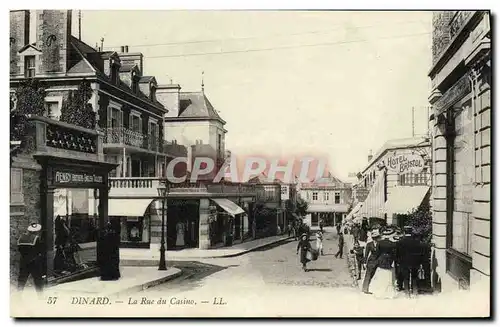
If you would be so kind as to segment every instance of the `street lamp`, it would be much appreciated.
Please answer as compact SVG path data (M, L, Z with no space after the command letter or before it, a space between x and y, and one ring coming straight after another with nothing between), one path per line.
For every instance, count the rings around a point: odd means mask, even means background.
M164 183L160 182L159 186L158 187L158 194L160 198L161 196L162 202L162 217L161 234L160 257L159 267L158 270L167 270L166 264L165 251L165 205L166 199L168 192L168 185L166 181Z

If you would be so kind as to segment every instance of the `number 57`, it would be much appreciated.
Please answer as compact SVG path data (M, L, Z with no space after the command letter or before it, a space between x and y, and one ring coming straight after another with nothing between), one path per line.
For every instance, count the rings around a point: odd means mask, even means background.
M47 304L55 304L57 300L57 297L48 297L47 302Z

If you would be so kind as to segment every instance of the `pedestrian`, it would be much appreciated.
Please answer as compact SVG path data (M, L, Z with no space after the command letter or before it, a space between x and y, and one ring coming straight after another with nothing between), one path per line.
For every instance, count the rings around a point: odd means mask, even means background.
M356 255L354 249L351 249L348 254L347 256L348 262L348 266L350 274L352 281L352 287L358 287L358 277L357 279L358 274L356 266Z
M316 234L316 249L319 253L320 255L324 255L323 250L323 233L320 231L319 230Z
M341 229L341 225L339 221L336 225L337 235L340 235Z
M308 257L308 253L311 253L311 246L309 241L308 236L305 232L301 236L300 240L297 245L297 254L299 254L299 249L300 251L300 261L302 264L302 268L306 273L307 271L307 266L306 268L307 263L311 260Z
M30 275L32 276L37 293L41 294L43 290L43 260L44 248L40 234L42 228L41 224L34 223L30 224L25 233L21 235L17 242L18 249L21 254L18 281L18 290L22 292Z
M107 281L114 280L118 280L121 276L119 268L119 248L120 238L119 234L113 227L109 221L101 235L101 254L99 262L101 279Z
M358 223L355 223L352 228L352 232L351 232L353 236L354 242L356 242L360 240L360 227Z
M366 270L364 279L363 284L362 291L367 294L371 294L369 290L370 283L376 271L378 263L379 250L379 246L380 234L378 230L373 230L371 234L372 241L366 244L365 251L364 262Z
M342 259L343 254L344 242L344 238L342 233L339 234L338 247L339 247L338 251L335 255L336 258L339 257Z
M322 217L319 222L320 232L323 233L324 221Z
M359 240L363 242L367 242L369 226L368 221L366 217L363 217L362 224L361 222L360 235Z
M292 227L293 225L291 221L289 221L287 227L288 237L290 237L292 232Z
M360 246L359 241L355 241L353 249L355 255L356 263L356 267L357 277L356 275L357 280L360 280L361 278L362 267L363 261L363 247Z
M390 299L395 297L396 293L394 288L393 275L394 264L396 253L396 241L392 238L396 235L394 229L389 227L383 230L382 234L382 238L378 243L379 254L377 260L377 268L371 282L371 290L376 298Z
M421 242L414 237L412 226L404 226L404 235L397 245L396 255L399 266L400 278L402 281L402 288L408 296L412 293L414 294L418 293L417 282L419 268L422 262L423 254Z

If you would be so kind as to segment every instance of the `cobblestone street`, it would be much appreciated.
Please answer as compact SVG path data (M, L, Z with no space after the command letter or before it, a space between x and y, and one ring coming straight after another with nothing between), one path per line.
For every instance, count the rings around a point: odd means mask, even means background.
M206 259L199 262L174 262L168 263L183 270L183 275L173 281L150 288L144 292L149 293L193 290L199 288L235 287L272 287L295 286L328 287L351 287L351 281L347 267L345 256L341 259L334 256L338 249L336 232L325 232L324 256L320 256L317 261L310 262L308 266L309 272L303 272L296 251L297 242L293 240L281 245L256 251L239 257L214 259ZM316 242L312 241L313 247Z

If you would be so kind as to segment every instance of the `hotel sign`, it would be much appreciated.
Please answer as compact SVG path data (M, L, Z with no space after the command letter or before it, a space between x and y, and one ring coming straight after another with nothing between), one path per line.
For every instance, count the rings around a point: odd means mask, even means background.
M395 154L395 155L388 157L386 161L386 168L390 171L400 174L404 174L409 173L418 174L423 170L425 163L424 159L420 155L412 154Z
M54 173L54 184L61 185L75 185L80 186L102 184L104 183L104 175L91 174L83 172L75 172L59 171L55 170Z

